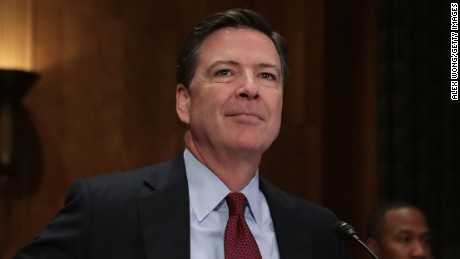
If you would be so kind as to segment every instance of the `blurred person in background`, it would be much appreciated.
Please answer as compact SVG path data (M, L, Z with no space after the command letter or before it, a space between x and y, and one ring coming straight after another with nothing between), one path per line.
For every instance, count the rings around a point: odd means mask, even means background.
M367 238L366 242L370 249L381 259L422 259L431 258L430 229L424 214L419 208L412 204L404 202L392 202L381 206L375 209L369 216L367 224Z

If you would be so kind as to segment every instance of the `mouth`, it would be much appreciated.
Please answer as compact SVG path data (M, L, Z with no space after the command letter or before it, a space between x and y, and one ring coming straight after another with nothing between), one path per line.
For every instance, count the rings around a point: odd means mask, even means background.
M225 109L223 113L228 117L244 122L248 122L257 123L264 122L268 118L268 114L266 112L263 108L252 105L237 105L230 107L225 107L228 109Z
M235 119L240 122L253 123L258 123L265 120L264 119L264 118L258 114L252 113L233 113L235 114L230 114L227 116Z

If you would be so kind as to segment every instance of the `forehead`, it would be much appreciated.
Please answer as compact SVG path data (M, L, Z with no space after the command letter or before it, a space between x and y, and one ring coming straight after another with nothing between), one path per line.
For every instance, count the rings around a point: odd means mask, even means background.
M210 34L203 42L200 51L200 59L226 59L243 58L247 59L252 58L261 62L268 62L278 66L280 65L280 58L274 44L270 38L262 32L249 28L242 27L244 28L225 27Z
M414 208L398 208L400 209L395 209L387 211L384 218L384 225L383 231L388 233L396 233L402 231L409 231L417 233L423 233L428 231L428 227L425 219L422 213L418 210Z

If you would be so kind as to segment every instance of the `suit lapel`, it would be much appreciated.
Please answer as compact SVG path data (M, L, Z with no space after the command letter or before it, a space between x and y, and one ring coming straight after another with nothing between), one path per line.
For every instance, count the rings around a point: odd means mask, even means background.
M141 226L141 230L148 259L163 258L190 259L190 215L188 186L182 152L178 157L157 167L144 182L153 190L138 197L139 211ZM307 226L303 226L296 211L296 202L289 196L262 179L259 185L268 202L277 240L280 257L289 259L302 258L312 258L311 236L304 233Z
M156 171L151 174L148 179L145 179L146 184L152 188L152 192L142 195L138 197L139 211L141 226L141 230L148 259L161 258L167 258L190 259L190 231L188 186L185 174L185 169L182 154L175 159L159 166Z
M261 179L260 188L267 200L275 231L280 257L281 259L286 258L291 259L300 258L304 259L307 258L312 258L312 253L313 249L311 246L311 236L302 234L306 232L301 230L307 229L298 218L299 216L296 210L296 203L292 198L264 180Z

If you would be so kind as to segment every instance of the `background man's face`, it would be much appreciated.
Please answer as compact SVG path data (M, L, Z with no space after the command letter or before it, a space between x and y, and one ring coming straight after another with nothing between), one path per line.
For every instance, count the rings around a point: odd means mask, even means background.
M376 253L382 259L394 259L417 258L430 258L431 254L430 239L429 230L425 219L423 215L419 210L412 208L401 208L388 211L385 215L383 222L382 231L381 235L373 246Z

